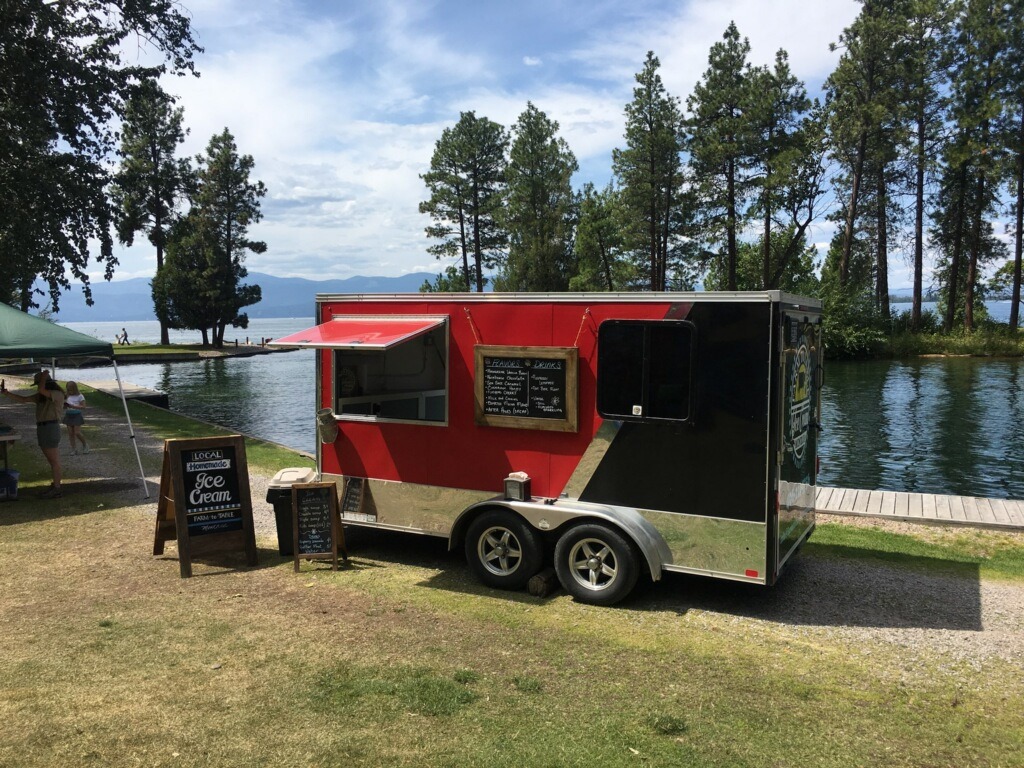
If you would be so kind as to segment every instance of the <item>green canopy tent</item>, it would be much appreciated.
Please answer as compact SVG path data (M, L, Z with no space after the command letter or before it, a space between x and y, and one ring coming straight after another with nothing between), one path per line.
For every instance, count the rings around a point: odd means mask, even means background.
M114 355L112 344L24 313L0 302L0 358L46 358L91 356L109 359L112 363L129 429L130 438L135 451L145 496L149 499L149 492L121 380Z

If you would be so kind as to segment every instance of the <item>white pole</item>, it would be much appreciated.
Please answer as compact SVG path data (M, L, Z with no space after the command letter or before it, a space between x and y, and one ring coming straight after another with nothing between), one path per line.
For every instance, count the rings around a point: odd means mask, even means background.
M129 412L118 368L116 362L112 357L113 366L129 429L130 437L136 455L146 500L150 497L145 472L143 468L137 442Z

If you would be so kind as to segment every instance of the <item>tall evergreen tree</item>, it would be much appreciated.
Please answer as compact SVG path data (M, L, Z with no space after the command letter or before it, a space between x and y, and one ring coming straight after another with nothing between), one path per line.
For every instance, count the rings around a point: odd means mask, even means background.
M574 245L575 251L576 273L570 280L569 289L579 291L609 291L624 290L634 282L629 272L630 267L623 258L621 233L618 222L617 210L619 195L610 182L603 191L597 191L591 183L586 183L578 201L579 217Z
M741 38L735 23L730 22L721 41L714 44L710 51L707 69L687 102L689 117L686 147L689 151L694 183L699 195L698 230L703 241L712 245L724 242L724 253L718 252L725 262L726 288L735 291L738 285L736 271L739 235L744 226L747 199L751 189L751 155L755 129L752 120L754 90L751 69L747 59L750 47L746 38Z
M948 38L949 16L948 0L908 0L905 25L899 51L904 89L903 101L909 137L906 155L912 174L914 237L912 254L913 274L913 300L910 327L915 330L921 328L924 272L925 226L928 192L934 181L938 166L937 157L942 135L944 110L941 95L944 88L943 45Z
M1022 256L1024 252L1024 0L1009 0L1005 17L1007 38L1003 63L1003 96L1005 108L1000 126L1000 131L1007 158L1005 170L1013 200L1012 206L1014 243L1012 262L1008 262L1001 270L1005 275L1011 298L1009 325L1011 330L1016 331L1020 325L1020 309L1022 297Z
M633 255L638 274L646 275L648 288L655 291L666 290L668 273L680 261L682 244L680 237L684 224L684 211L680 209L683 170L680 154L682 147L682 119L677 98L668 94L658 73L660 62L653 52L648 52L643 70L637 75L633 101L626 105L626 149L613 149L613 169L620 187L620 212L624 225L622 232L625 246Z
M570 179L579 167L565 140L557 136L559 126L530 102L515 124L506 173L506 202L501 221L509 237L507 262L497 284L501 290L522 291L565 291L573 272L572 234L575 215L575 200Z
M502 263L507 236L497 221L503 201L508 134L502 126L484 117L478 119L474 112L464 112L454 127L445 129L435 146L429 171L421 175L430 193L430 199L420 203L419 210L431 217L434 223L426 228L427 236L441 241L428 247L428 251L440 259L461 257L464 282L482 293L485 282L483 270L493 268Z
M116 147L115 118L123 114L125 100L134 84L166 71L187 72L193 69L192 56L200 50L192 36L189 17L169 0L139 0L129 3L100 0L63 0L59 2L0 2L0 285L0 297L15 294L23 310L33 305L32 286L37 276L47 283L55 310L62 290L70 289L69 273L82 283L87 302L92 303L87 267L93 253L109 279L115 266L110 229L112 211L106 188L111 177L107 159ZM154 55L152 67L138 64L132 40L143 40Z
M1001 149L997 129L1003 106L1001 97L1007 24L1006 9L1000 0L959 0L955 6L956 20L950 55L950 116L954 136L945 153L945 178L937 215L939 238L947 265L944 288L946 297L944 325L948 333L955 322L961 287L963 292L963 323L968 331L973 331L975 310L979 302L981 269L985 262L997 257L998 247L991 239L991 221L996 212Z
M241 284L248 273L243 263L248 252L261 253L266 251L266 242L249 240L248 227L261 219L260 200L267 193L262 181L251 181L250 176L254 163L251 155L239 155L233 135L226 127L223 132L212 137L204 154L197 157L198 169L198 190L187 218L176 230L166 275L158 274L154 281L154 296L173 327L201 329L206 344L206 328L210 328L213 347L222 347L226 326L247 328L248 316L239 310L261 300L260 286Z
M886 167L894 154L891 147L883 146L888 137L884 129L895 119L893 82L898 61L893 55L902 26L893 0L862 0L863 7L857 18L841 35L837 47L843 50L839 63L826 82L826 106L832 153L841 167L840 192L843 199L841 247L835 265L840 285L845 286L851 273L857 231L864 229L865 223L860 220L866 198L875 197L875 224L882 221L882 226L874 226L877 248L872 272L878 273L878 254L884 252L888 227L885 189Z
M807 95L804 85L791 73L786 52L779 50L773 69L757 68L751 72L751 97L749 117L751 134L750 159L754 200L751 213L759 214L761 223L761 279L756 288L771 289L780 287L791 263L799 259L806 248L807 230L819 215L818 207L823 193L824 169L824 139L822 118Z
M128 102L121 134L121 164L115 176L112 190L117 212L117 233L121 243L132 246L136 232L145 231L156 252L156 274L163 269L163 255L169 229L179 214L178 210L192 185L194 176L188 159L175 157L179 145L183 143L187 132L183 127L183 108L174 108L174 100L162 90L155 80L144 82ZM161 333L161 344L169 344L167 318L157 312Z

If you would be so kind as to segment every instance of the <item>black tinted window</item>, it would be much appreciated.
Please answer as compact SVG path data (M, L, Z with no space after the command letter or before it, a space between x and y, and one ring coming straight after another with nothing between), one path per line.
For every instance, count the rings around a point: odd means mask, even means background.
M684 420L690 417L690 395L691 359L693 344L693 327L691 323L680 321L612 321L603 322L599 329L597 407L602 416L619 419L646 418Z

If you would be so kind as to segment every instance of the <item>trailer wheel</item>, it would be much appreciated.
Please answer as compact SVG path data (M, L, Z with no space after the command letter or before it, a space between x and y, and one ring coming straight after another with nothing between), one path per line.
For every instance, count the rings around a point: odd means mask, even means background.
M472 569L483 583L489 586L502 589L520 589L541 569L543 555L543 543L540 534L515 514L501 510L494 510L484 513L471 523L467 532L465 548L467 559Z
M555 551L555 567L559 580L566 591L579 601L596 605L609 606L623 599L632 591L639 577L639 556L634 545L618 532L602 524L584 524L571 528L558 540Z

